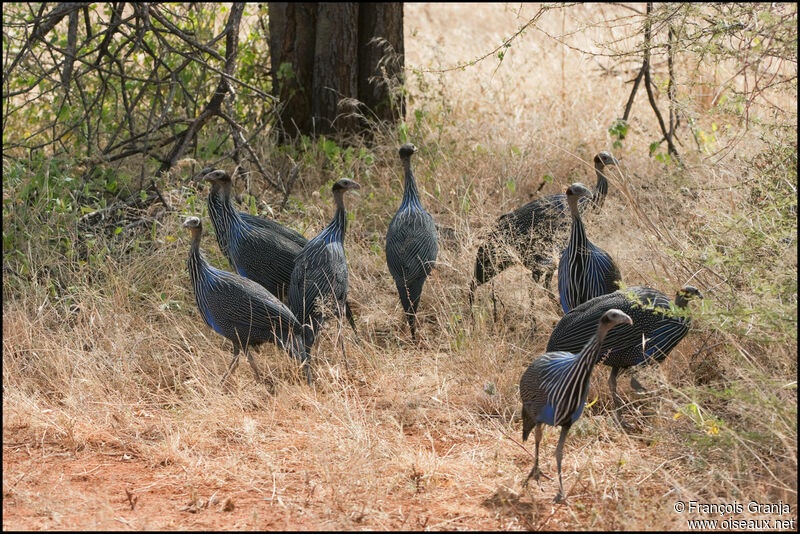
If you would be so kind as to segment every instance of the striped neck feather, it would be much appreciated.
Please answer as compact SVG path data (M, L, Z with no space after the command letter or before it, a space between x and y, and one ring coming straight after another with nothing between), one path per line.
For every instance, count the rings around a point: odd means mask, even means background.
M584 225L580 216L576 214L573 214L572 228L570 237L569 248L572 252L572 254L583 254L589 251L587 247L588 242L585 231Z
M410 160L406 159L403 162L405 180L404 183L404 193L400 209L400 211L413 210L421 210L423 209L421 205L414 175L411 167Z
M322 240L325 244L335 243L333 242L343 243L346 229L346 211L343 205L339 205L333 218L329 224L325 228L314 240Z
M603 172L605 165L602 164L595 167L596 171L597 180L594 190L593 188L592 202L599 208L600 206L601 208L608 191L608 182Z

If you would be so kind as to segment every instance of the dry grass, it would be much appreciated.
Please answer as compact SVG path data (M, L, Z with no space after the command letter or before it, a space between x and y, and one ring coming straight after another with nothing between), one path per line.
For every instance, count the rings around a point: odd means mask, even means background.
M640 429L627 435L612 422L604 366L595 373L591 398L599 397L569 433L563 471L568 504L551 505L558 481L520 489L533 459L520 445L518 377L541 351L561 311L521 266L507 270L494 283L500 302L498 323L492 323L488 287L479 288L474 326L468 319L467 293L477 245L498 215L528 201L546 173L556 178L541 193L555 193L577 180L592 184L591 159L597 151L611 149L607 127L620 114L629 90L624 77L600 76L595 63L532 30L513 45L499 69L492 58L463 71L410 77L410 116L424 111L424 121L411 125L411 140L421 148L414 163L425 206L449 232L440 242L439 265L423 290L420 342L412 345L383 255L383 238L403 190L394 139L385 138L374 151L376 163L352 168L362 193L347 199L354 218L346 239L353 302L361 343L345 328L350 370L346 370L332 324L316 348L316 387L305 387L290 359L270 345L258 350L258 361L274 378L271 390L254 384L246 365L239 368L229 392L217 386L231 350L198 316L185 267L188 242L176 214L157 230L163 245L92 266L59 266L70 289L54 299L46 277L36 276L23 294L4 290L3 329L4 528L615 529L683 529L688 515L673 512L675 501L791 503L791 518L797 515L796 340L771 345L716 327L713 312L729 303L734 286L694 260L690 251L703 246L702 232L715 233L742 210L741 167L730 157L713 165L687 151L687 171L675 174L647 156L647 144L659 135L642 93L632 111L639 121L617 156L622 162L601 215L591 218L590 238L616 258L627 285L649 285L671 294L689 280L706 294L708 303L694 309L694 329L662 365L639 374L653 394L633 402L629 416ZM406 5L406 65L437 68L483 55L534 13L526 4L519 20L507 5ZM310 166L304 176L306 211L281 214L280 220L316 234L332 215L331 200L310 194L334 175ZM588 20L617 13L609 6L572 7L565 21L557 10L541 21L555 35ZM775 271L794 274L794 319L796 323L796 231ZM542 453L544 471L555 477L555 430L546 430ZM59 260L34 248L21 252L52 274ZM737 148L739 158L762 151L760 141L746 137ZM745 308L760 301L743 280L737 303ZM217 266L225 265L208 233L202 245ZM183 206L194 191L176 188L170 201ZM586 31L569 42L588 47L598 36ZM796 101L784 105L796 119Z

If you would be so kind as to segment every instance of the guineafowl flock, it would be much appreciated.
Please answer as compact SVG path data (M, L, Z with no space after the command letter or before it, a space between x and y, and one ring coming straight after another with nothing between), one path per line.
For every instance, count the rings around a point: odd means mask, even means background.
M599 211L609 190L606 168L620 164L609 152L601 152L593 158L597 181L593 190L578 182L569 186L564 194L544 196L498 218L485 242L479 246L469 290L469 308L473 309L475 289L520 259L537 283L543 274L546 288L557 269L559 302L565 314L552 331L545 353L534 359L520 379L519 390L522 403L523 441L534 431L535 463L523 485L531 478L539 482L539 448L544 424L562 427L555 453L560 483L556 503L564 499L561 468L564 443L570 427L578 420L586 403L592 370L600 362L612 368L608 381L614 402L614 417L624 429L630 428L619 414L621 402L615 386L619 372L664 359L689 332L688 301L703 297L697 289L687 285L678 291L673 305L661 291L645 287L620 288L622 273L612 257L590 241L583 217L589 208ZM235 272L228 272L211 266L200 251L202 224L198 217L188 217L183 224L191 233L188 270L198 309L206 325L233 343L233 357L223 377L223 384L237 365L240 352L244 352L258 382L263 378L250 349L268 341L282 348L301 364L308 384L313 385L311 350L325 322L333 316L341 333L342 317L346 317L355 332L356 326L348 301L348 266L344 248L347 219L345 193L359 189L359 183L344 177L331 186L336 210L331 222L312 240L274 221L237 211L232 199L232 177L221 169L204 169L200 175L211 185L207 207L219 247ZM438 235L433 216L423 207L410 160L417 147L406 143L399 148L404 184L403 200L388 226L385 245L386 262L414 343L417 339L417 315L424 285L438 258ZM632 373L631 386L640 392L644 389ZM347 363L343 338L338 336Z

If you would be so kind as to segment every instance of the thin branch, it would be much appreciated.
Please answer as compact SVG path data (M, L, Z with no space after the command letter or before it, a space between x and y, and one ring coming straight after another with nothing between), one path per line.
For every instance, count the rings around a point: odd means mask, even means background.
M419 69L420 72L429 73L442 73L465 68L465 67L474 65L490 56L494 55L501 50L505 48L509 48L512 42L525 31L528 27L532 25L547 11L553 6L542 6L539 10L529 21L519 28L517 32L507 39L501 44L491 51L471 61L458 64L454 66L442 69Z

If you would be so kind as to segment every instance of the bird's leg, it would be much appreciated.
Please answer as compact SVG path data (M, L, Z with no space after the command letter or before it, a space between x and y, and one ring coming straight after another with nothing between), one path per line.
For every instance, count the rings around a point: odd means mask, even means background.
M554 266L550 268L545 276L544 285L545 289L549 289L555 269L555 264Z
M540 477L543 476L549 479L549 477L542 472L539 467L539 447L542 436L543 430L541 423L537 423L534 428L535 450L535 460L534 465L523 484L523 488L527 486L529 478L533 478L541 487Z
M341 317L338 322L338 326L337 337L343 354L346 370L348 373L350 372L349 363L347 358L345 346L343 337L342 332L342 324Z
M345 303L345 313L349 323L354 333L357 343L360 343L360 338L359 338L351 308L348 300Z
M493 305L493 319L496 324L497 321L497 305L494 285L494 281L492 279L491 286L491 297Z
M221 381L221 385L224 385L229 375L237 368L239 361L239 355L240 351L238 347L234 345L233 357L226 371L223 376Z
M477 285L476 281L474 279L470 281L469 299L470 319L474 326L475 319L473 311L474 299L474 295Z
M608 383L611 390L615 408L614 411L614 418L621 427L625 430L628 430L632 427L622 418L621 411L621 400L617 392L617 376L619 373L621 368L617 367L612 367Z
M620 399L617 393L617 382L616 380L619 373L620 369L619 367L612 367L608 382L612 395L614 402L615 411L619 411L620 407Z
M564 425L561 429L559 440L556 449L556 457L559 480L559 491L554 500L555 503L563 502L564 498L561 463L562 463L563 449L564 443L569 429L569 425Z
M555 265L547 270L544 281L543 286L546 294L549 298L557 307L561 306L559 299L555 293L549 289L555 269ZM538 283L538 276L537 281Z
M243 348L246 356L255 376L256 382L262 382L261 374L259 370L255 360L250 352L249 348Z
M313 380L312 377L311 360L312 362L311 350L311 346L306 346L306 359L304 363L305 371L308 385L312 385Z
M541 423L536 425L534 429L535 449L535 473L533 473L533 477L536 481L540 483L540 476L548 476L543 474L539 468L539 453L540 443L542 438L543 432L543 426Z
M308 358L305 362L303 362L304 371L306 375L307 383L310 387L312 384L311 363L310 356L310 354Z
M631 386L637 393L642 394L646 394L647 392L646 388L643 387L638 381L635 376L635 375L632 374L630 381Z

